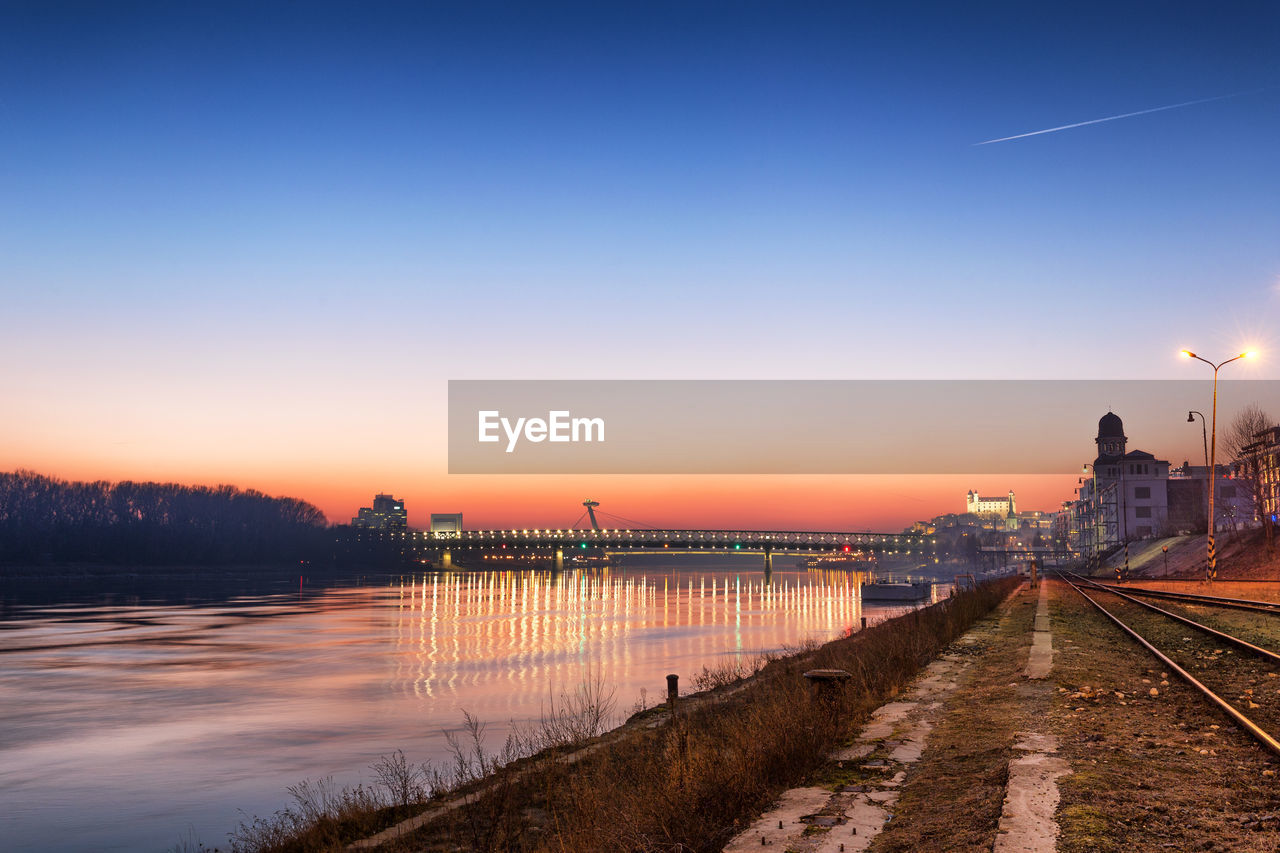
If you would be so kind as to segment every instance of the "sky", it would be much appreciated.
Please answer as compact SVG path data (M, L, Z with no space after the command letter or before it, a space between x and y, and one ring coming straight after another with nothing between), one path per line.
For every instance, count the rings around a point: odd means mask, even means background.
M1255 346L1259 359L1225 368L1236 378L1280 378L1280 209L1276 201L1280 139L1280 8L1268 3L606 3L7 3L0 4L0 471L23 467L66 478L227 483L306 498L342 522L380 490L405 498L415 526L431 512L464 511L468 527L569 524L589 496L621 516L680 526L895 529L917 518L960 509L967 488L998 494L1017 487L1022 507L1051 509L1070 496L1076 478L773 476L449 476L446 461L448 379L1174 379L1207 367L1175 357L1184 346L1217 360ZM1091 460L1098 412L1079 412L1080 459ZM1142 447L1177 461L1201 443L1189 426L1184 447ZM1022 134L1133 113L1143 114L1029 136Z

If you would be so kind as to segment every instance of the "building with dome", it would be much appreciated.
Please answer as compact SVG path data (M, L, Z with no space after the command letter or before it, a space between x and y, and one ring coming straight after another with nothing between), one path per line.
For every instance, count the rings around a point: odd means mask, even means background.
M1169 532L1169 462L1142 450L1128 450L1122 419L1112 411L1100 417L1095 441L1097 454L1093 462L1085 467L1087 476L1081 478L1076 499L1067 510L1072 519L1070 536L1082 552L1093 553L1133 540L1151 538Z

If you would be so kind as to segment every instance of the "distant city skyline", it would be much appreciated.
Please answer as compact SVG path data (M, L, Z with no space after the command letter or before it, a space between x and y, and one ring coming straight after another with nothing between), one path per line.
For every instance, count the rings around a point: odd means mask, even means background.
M959 504L965 491L1017 492L1020 506L1051 509L1071 497L1074 478L661 477L449 476L445 461L447 379L1207 378L1207 370L1176 357L1182 346L1219 359L1255 347L1261 358L1227 368L1234 378L1280 378L1280 272L1278 8L1271 4L1190 5L698 4L224 4L199 8L149 4L8 4L0 20L0 249L6 330L1 339L0 469L28 468L63 478L228 483L312 501L339 523L382 490L405 499L413 526L427 527L429 512L464 511L469 524L557 524L588 496L621 515L665 523L897 528ZM1174 462L1198 458L1199 430L1189 426L1179 446L1146 446Z

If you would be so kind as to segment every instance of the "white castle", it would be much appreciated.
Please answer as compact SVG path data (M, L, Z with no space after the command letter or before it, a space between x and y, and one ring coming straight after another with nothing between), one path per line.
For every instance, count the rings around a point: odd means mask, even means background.
M971 489L967 494L966 501L966 513L978 515L996 513L1001 516L1016 515L1016 504L1014 491L1010 490L1007 495L998 497L982 496Z

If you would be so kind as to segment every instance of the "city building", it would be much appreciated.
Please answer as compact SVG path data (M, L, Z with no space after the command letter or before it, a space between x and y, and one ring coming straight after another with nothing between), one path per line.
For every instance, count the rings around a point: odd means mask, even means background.
M430 516L430 530L433 534L438 533L456 533L462 531L463 527L463 513L432 513Z
M1171 469L1169 484L1169 514L1170 526L1174 532L1203 532L1207 527L1208 467L1196 466L1184 461L1183 465ZM1237 471L1234 466L1216 465L1216 487L1215 504L1216 530L1237 528L1252 525L1256 518L1253 485L1247 463L1241 467L1246 471Z
M1169 532L1169 463L1141 450L1128 450L1122 420L1111 411L1099 420L1096 439L1097 455L1092 465L1085 465L1093 476L1082 478L1077 499L1064 508L1068 523L1068 538L1072 545L1088 555L1129 541L1163 535Z
M1016 514L1016 504L1014 492L1010 490L1006 496L994 497L981 496L971 489L966 495L966 513L977 515L984 515L997 514L1003 518L1011 514Z
M372 507L364 507L360 509L357 516L353 517L351 523L353 527L378 530L407 530L407 513L403 500L399 500L388 494L377 494L374 499Z

